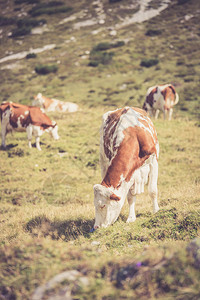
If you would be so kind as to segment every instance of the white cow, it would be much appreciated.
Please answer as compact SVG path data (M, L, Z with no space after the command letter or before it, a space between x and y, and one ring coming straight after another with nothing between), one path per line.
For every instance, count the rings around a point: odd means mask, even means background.
M179 96L177 92L175 90L174 86L170 84L166 84L164 85L159 85L150 87L147 92L145 102L144 101L143 109L150 113L151 118L155 113L155 120L156 118L157 120L160 109L162 111L164 115L164 120L166 117L168 113L168 119L171 120L173 111L173 106L177 104L179 100Z
M32 105L35 106L41 107L42 108L47 112L56 112L54 111L63 112L75 112L78 110L78 106L76 103L60 101L61 100L49 98L44 96L40 93L38 93L36 97L35 95L33 102L32 100Z

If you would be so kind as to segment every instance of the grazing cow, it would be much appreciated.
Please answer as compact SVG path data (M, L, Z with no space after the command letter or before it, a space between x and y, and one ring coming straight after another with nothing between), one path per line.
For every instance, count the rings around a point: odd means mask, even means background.
M173 111L173 106L177 104L179 100L179 96L175 90L174 86L170 84L165 84L167 85L160 85L154 86L149 88L146 95L146 99L143 106L143 109L149 112L150 116L152 117L155 112L155 116L156 120L158 118L159 110L163 111L164 115L164 120L166 117L168 112L168 119L171 120Z
M157 199L158 160L159 150L159 146L155 129L150 119L147 115L145 111L137 108L127 107L108 112L103 115L103 119L100 136L100 160L102 180L101 184L94 185L95 222L94 227L91 231L100 227L106 227L115 222L118 217L127 196L129 207L129 214L127 222L132 222L136 220L135 209L136 194L144 193L144 185L148 183L148 191L153 203L153 211L156 212L159 210Z
M18 131L26 131L28 138L28 143L30 148L32 147L31 143L32 135L34 135L36 139L36 146L38 150L41 150L40 145L40 137L44 132L48 132L52 135L55 140L59 139L58 132L58 127L55 121L51 121L47 115L43 113L41 109L37 107L23 105L15 103L9 102L3 102L0 106L1 125L2 139L2 147L6 149L6 145L5 141L7 132Z
M33 99L32 104L34 106L42 107L41 108L45 109L46 112L56 112L54 111L63 112L76 112L78 109L78 105L74 103L70 102L64 102L56 99L52 99L44 96L40 93L38 93L38 95L34 97L34 101Z

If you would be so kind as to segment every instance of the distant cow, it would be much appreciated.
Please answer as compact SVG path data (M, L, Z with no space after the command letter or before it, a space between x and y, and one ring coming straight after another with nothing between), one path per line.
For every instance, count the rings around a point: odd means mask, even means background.
M40 137L44 132L48 132L52 135L55 140L59 139L58 132L58 127L55 121L51 121L47 115L42 112L40 108L36 107L23 105L15 103L9 102L5 102L0 105L1 126L2 140L2 147L6 149L6 145L5 141L7 133L14 131L26 131L28 138L28 143L30 148L32 147L31 143L32 135L34 135L36 139L36 146L38 150L41 150L40 145Z
M103 115L103 119L100 136L100 160L102 180L101 184L94 185L95 224L94 229L101 227L106 227L115 222L119 215L127 195L129 206L129 214L127 222L132 222L136 220L135 207L136 195L144 192L144 185L148 183L148 191L153 203L153 211L157 212L159 209L157 201L158 156L159 154L159 146L155 129L153 124L147 115L145 111L137 108L127 107L108 112Z
M78 105L74 103L70 102L64 102L56 99L52 99L44 96L40 93L38 93L38 95L34 97L34 101L33 99L32 104L33 106L37 106L42 108L47 112L56 112L54 111L63 112L76 112L78 109Z
M175 90L174 86L170 84L165 84L167 85L160 85L154 86L149 88L146 95L146 99L143 106L143 109L149 112L150 116L156 115L155 116L156 120L158 118L159 110L161 110L164 114L164 120L166 117L168 112L168 119L171 120L173 111L173 106L177 104L179 100L179 96Z

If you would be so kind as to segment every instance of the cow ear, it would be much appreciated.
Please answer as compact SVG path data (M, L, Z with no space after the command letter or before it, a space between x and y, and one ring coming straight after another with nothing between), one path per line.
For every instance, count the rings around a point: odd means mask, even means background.
M120 201L121 198L116 195L113 193L110 195L110 200Z

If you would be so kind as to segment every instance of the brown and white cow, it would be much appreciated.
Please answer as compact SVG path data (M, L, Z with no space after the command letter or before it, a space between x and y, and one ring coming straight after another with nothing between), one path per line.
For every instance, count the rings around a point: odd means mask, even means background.
M164 115L164 120L166 117L168 113L168 119L171 120L173 111L173 106L177 104L179 100L179 96L177 92L175 90L174 86L170 84L165 84L167 85L160 85L154 86L149 88L146 95L146 99L144 103L143 108L145 110L150 113L151 118L155 113L155 117L157 120L160 109L162 111Z
M155 129L153 123L147 115L145 111L137 108L126 107L113 111L109 111L103 115L103 119L100 136L100 160L102 180L101 184L94 185L95 224L94 229L101 227L106 227L114 223L118 217L127 197L129 205L129 214L127 222L132 222L136 220L135 207L136 195L144 192L144 185L148 183L148 191L153 203L153 211L157 212L159 209L157 201L158 158L159 152L159 146Z
M52 135L55 140L59 139L58 132L58 127L55 121L51 121L47 115L43 113L41 109L37 107L29 106L19 104L10 102L5 102L0 105L1 126L2 140L2 147L6 149L6 134L13 131L26 131L28 138L28 143L30 148L32 147L31 143L32 135L36 137L36 146L38 150L41 150L40 145L40 137L44 132L48 132Z
M38 93L36 97L35 95L33 102L32 100L32 105L35 106L41 107L42 108L47 112L56 112L54 111L63 112L76 112L78 109L78 105L74 103L70 102L64 102L56 99L52 99L44 96L40 93Z

